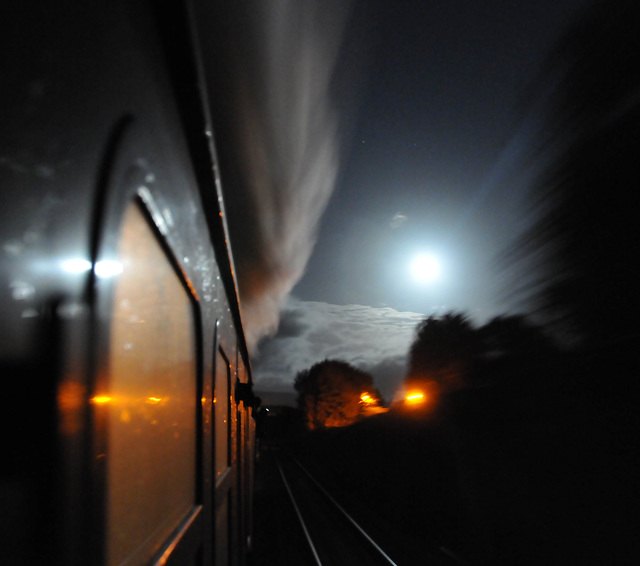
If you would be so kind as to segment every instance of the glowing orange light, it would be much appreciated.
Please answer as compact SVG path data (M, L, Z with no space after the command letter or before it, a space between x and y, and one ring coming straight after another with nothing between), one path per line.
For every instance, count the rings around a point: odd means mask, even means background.
M105 395L96 395L91 398L90 401L95 404L104 404L108 403L112 401L112 397Z
M375 399L371 397L371 395L365 392L361 394L360 398L361 402L362 402L366 404L373 404L375 403Z
M146 401L149 404L157 404L161 402L162 400L162 398L154 397L148 397Z
M409 404L414 405L419 404L425 401L425 395L421 392L417 391L413 391L413 392L408 393L405 398L405 399L408 405Z

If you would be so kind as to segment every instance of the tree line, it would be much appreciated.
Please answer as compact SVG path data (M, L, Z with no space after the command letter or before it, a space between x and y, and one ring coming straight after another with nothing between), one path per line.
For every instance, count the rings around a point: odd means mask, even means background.
M471 387L502 384L516 379L529 381L540 379L543 365L559 353L556 344L540 325L535 324L523 315L506 315L497 317L477 328L464 313L451 312L441 316L429 316L417 325L415 338L408 351L408 371L404 381L405 388L445 392L449 392ZM297 403L304 416L308 428L313 430L351 424L369 413L372 407L380 407L384 401L375 386L371 375L343 361L337 360L324 360L297 374L293 387L298 392Z

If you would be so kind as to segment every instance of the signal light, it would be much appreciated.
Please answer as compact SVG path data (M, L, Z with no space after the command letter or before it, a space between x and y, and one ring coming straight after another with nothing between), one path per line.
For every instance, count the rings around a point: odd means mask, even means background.
M418 405L425 402L426 398L424 394L420 391L410 391L405 397L405 402L409 405Z

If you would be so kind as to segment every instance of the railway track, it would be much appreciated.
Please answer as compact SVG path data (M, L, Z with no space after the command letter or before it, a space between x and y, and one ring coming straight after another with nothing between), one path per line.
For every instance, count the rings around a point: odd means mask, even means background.
M470 566L467 562L445 547L437 545L428 537L418 540L393 524L380 520L375 508L368 505L354 505L353 501L344 501L331 493L324 480L319 481L308 465L299 461L295 456L287 451L272 452L274 472L273 481L279 476L282 486L281 496L290 500L290 510L304 535L304 544L298 543L299 564L315 566L352 565L412 566L416 564L428 564L432 566ZM294 541L292 536L287 547ZM305 546L304 550L300 552L300 546Z
M282 454L276 458L276 464L285 487L304 533L316 566L342 566L346 564L353 566L363 565L372 566L399 566L363 528L332 496L294 456Z

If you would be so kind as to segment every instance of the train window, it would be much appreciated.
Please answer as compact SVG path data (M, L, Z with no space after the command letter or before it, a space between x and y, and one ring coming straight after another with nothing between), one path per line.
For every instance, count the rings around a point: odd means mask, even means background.
M215 423L215 462L216 478L219 478L224 471L229 467L230 463L230 369L228 361L222 352L218 349L216 361L216 369L214 403Z
M145 564L162 546L168 537L193 508L196 501L196 417L197 377L195 320L191 296L177 274L139 206L133 202L126 212L120 237L118 262L122 270L115 279L109 350L109 372L106 392L93 398L93 402L104 405L107 412L107 564Z

